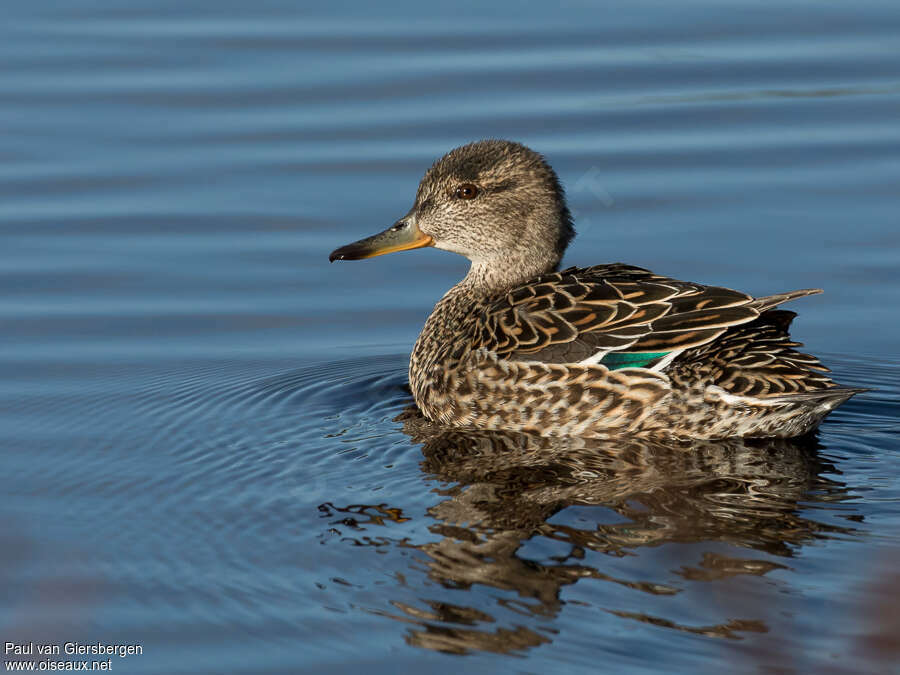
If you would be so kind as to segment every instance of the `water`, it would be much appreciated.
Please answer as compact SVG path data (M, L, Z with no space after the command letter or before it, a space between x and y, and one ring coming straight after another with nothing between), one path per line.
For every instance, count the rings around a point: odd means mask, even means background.
M900 658L896 562L900 546L900 357L900 230L897 225L900 172L900 11L892 0L823 6L819 3L622 3L615 6L480 4L300 7L290 3L136 2L6 3L0 37L0 470L5 479L0 517L1 641L139 643L145 653L112 661L114 671L134 673L430 671L609 672L891 672ZM826 294L796 302L795 334L848 385L875 387L831 416L814 442L714 443L678 450L624 440L617 444L541 443L518 437L441 434L410 414L405 372L408 351L432 304L465 270L462 259L433 249L329 267L328 251L386 226L407 211L423 169L454 145L491 135L523 141L546 154L567 186L580 233L565 261L572 265L623 260L667 274L763 294L820 285Z

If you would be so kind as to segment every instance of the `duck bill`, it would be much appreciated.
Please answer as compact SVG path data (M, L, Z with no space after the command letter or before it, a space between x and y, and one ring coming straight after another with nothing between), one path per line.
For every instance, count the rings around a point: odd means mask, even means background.
M382 232L336 249L330 255L328 259L332 262L336 260L356 260L369 258L399 251L414 249L433 245L433 239L421 232L415 224L401 220L390 228Z

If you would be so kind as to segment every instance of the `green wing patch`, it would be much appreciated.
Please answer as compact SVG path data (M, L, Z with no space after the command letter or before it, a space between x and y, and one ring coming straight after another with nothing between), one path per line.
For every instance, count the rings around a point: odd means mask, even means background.
M648 367L655 361L665 356L671 352L644 353L610 352L604 356L599 363L605 366L611 370L615 370L625 368L644 368Z

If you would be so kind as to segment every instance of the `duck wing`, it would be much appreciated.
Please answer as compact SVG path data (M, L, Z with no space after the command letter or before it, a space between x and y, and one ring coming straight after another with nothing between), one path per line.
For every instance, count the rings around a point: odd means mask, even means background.
M766 309L786 300L820 291L808 290L756 299L745 293L725 288L681 281L658 275L642 268L616 263L583 268L571 268L538 277L498 298L487 306L477 322L476 346L506 359L551 363L586 364L602 363L610 368L648 367L673 352L679 353L711 342L723 334L729 327L753 321Z
M684 352L670 370L672 377L696 382L703 381L715 384L733 395L752 397L771 397L832 390L836 385L827 374L830 370L821 364L816 357L797 351L803 344L790 340L789 327L796 313L784 310L766 310L757 320L741 325L732 327L718 340Z

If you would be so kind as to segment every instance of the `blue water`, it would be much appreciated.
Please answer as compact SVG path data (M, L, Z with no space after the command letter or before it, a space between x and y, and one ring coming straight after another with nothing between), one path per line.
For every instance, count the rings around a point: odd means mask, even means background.
M113 659L113 671L127 673L470 672L898 672L900 636L894 601L900 591L900 355L900 9L895 1L561 4L480 3L306 6L277 2L14 2L0 23L0 619L0 642L139 643L144 654ZM566 185L579 232L565 263L631 262L668 275L764 294L816 286L826 294L798 301L794 334L847 385L874 387L830 416L813 442L707 444L681 451L625 440L616 444L543 443L518 437L447 434L423 425L411 411L405 373L409 350L431 306L466 270L462 258L427 249L353 264L328 265L331 249L385 227L409 209L421 173L455 145L486 137L518 139L545 154Z

